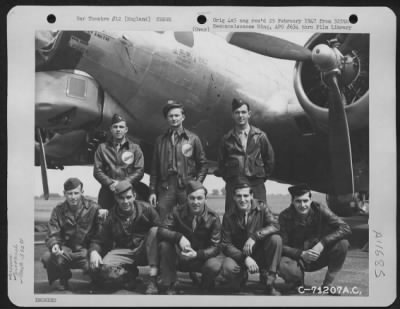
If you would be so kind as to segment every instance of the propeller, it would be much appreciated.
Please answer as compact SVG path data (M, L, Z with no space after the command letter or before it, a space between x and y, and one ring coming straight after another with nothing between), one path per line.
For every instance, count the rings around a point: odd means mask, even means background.
M43 189L44 195L44 197L47 201L49 198L49 190L48 183L47 170L47 166L45 152L42 136L39 128L38 127L37 132L39 140L39 145L40 151L39 151L42 180Z
M337 75L338 74L332 73L325 76L325 81L329 88L329 140L331 164L332 169L333 181L336 194L344 194L349 193L349 189L354 194L354 183L350 137L348 123L344 107L346 104L346 99L340 90Z
M329 150L331 161L334 189L336 194L354 193L354 182L352 160L350 137L347 118L345 110L346 100L340 88L340 78L352 79L351 74L344 70L343 60L344 58L342 53L347 53L350 49L352 40L358 38L354 35L338 35L332 44L332 47L324 44L320 44L314 47L312 51L304 47L276 37L259 33L250 33L240 32L231 34L226 38L229 43L265 56L290 60L303 61L307 61L311 60L321 73L325 83L328 87L329 91Z
M227 38L228 43L254 52L262 55L277 58L289 60L304 61L311 59L311 51L304 47L286 40L276 37L269 35L259 33L239 32L235 32L230 34Z

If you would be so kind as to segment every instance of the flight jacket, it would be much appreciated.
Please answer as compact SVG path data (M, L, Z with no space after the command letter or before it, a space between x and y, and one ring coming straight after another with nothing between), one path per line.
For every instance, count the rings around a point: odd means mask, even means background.
M96 229L96 227L100 222L98 215L99 205L93 201L82 197L81 200L81 209L79 210L76 219L73 210L72 212L66 200L65 201L57 205L52 211L50 219L48 223L48 232L46 240L46 245L50 250L55 244L64 245L74 250L85 248L89 245L89 239Z
M310 249L320 242L326 247L331 245L340 240L348 237L352 233L349 225L331 211L330 211L328 207L313 201L311 205L310 211L305 220L300 219L295 208L292 204L280 213L279 217L279 221L283 246L283 250L282 255L290 257L299 261L302 251Z
M189 180L196 180L203 182L207 173L207 160L200 140L198 136L187 129L183 129L178 139L176 146L176 160L177 174L179 185L183 189ZM167 132L157 138L155 143L150 178L150 193L157 193L160 187L167 189L167 183L169 174L168 167L169 159L172 155L169 145L171 137L171 131L167 129Z
M144 245L144 240L151 227L155 227L160 225L160 219L158 213L147 202L135 200L134 205L135 210L131 216L130 224L125 228L122 219L117 210L117 206L112 208L104 223L102 225L100 229L99 228L90 240L89 255L94 249L102 255L113 249L141 249Z
M249 238L253 238L256 242L262 240L271 235L279 233L279 226L271 211L264 201L255 199L253 199L246 226L244 224L242 217L235 206L232 211L224 214L222 226L222 246L223 252L226 256L230 257L239 263L243 263L246 256L243 251L244 245Z
M206 206L203 213L199 216L195 230L192 230L192 224L193 218L187 205L185 204L174 207L173 211L167 216L158 231L158 238L161 242L163 240L178 244L182 236L184 236L191 242L191 246L197 253L197 258L200 259L205 260L218 255L220 251L221 233L221 223L218 215Z
M140 146L134 143L127 138L126 141L121 146L118 153L114 147L111 139L108 141L99 145L96 151L94 159L94 170L93 174L96 180L100 182L102 186L108 187L114 180L126 180L133 184L138 183L142 178L144 174L144 158Z
M215 174L222 177L225 181L229 181L239 176L245 176L251 179L259 179L263 181L267 180L273 171L274 163L274 151L265 132L251 125L247 141L247 146L245 151L239 138L233 129L224 135L221 141L218 153L218 169Z

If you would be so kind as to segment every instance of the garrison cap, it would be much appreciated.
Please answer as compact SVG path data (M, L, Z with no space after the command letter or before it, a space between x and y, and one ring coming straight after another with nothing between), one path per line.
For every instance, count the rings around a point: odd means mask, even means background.
M234 192L236 189L247 188L251 188L251 186L249 180L248 181L247 177L241 176L239 177L237 177L234 182L233 188Z
M241 99L238 99L234 98L232 102L232 112L234 111L243 105L245 105L249 108L247 109L250 110L250 108L249 104L245 101Z
M122 121L126 122L126 119L120 115L118 114L114 114L112 118L112 124L118 123Z
M119 182L118 183L115 187L115 189L114 194L118 195L127 191L130 189L133 189L132 184L128 181L124 180Z
M64 184L64 190L67 191L77 188L79 185L83 186L82 182L77 178L70 178L66 180Z
M293 196L299 196L304 194L310 192L310 189L308 185L304 183L300 183L302 184L299 184L292 186L288 188L289 193Z
M183 105L179 102L174 100L168 100L166 104L163 108L163 114L165 118L166 118L169 111L174 108L181 108L182 110L184 109Z
M204 189L206 196L207 194L207 190L200 181L194 180L192 180L188 182L186 186L186 191L187 195L191 194L191 193L200 189Z

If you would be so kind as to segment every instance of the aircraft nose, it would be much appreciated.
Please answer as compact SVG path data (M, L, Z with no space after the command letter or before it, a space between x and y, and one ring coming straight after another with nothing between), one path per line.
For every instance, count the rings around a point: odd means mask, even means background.
M36 127L47 128L55 130L70 130L78 128L85 123L99 121L101 114L101 102L98 101L99 95L99 89L97 83L87 75L72 72L54 71L40 72L36 73L35 119Z

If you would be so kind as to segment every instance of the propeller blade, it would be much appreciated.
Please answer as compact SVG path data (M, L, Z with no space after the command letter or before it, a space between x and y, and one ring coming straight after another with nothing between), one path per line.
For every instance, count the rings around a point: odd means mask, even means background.
M335 74L330 74L325 80L329 87L329 143L333 180L335 193L338 194L354 193L354 182L351 150L350 137L346 113L344 108L345 104L345 98L342 94L339 87L337 77Z
M43 189L44 195L44 197L47 201L49 198L49 190L48 183L47 170L47 166L44 147L41 133L39 128L38 127L37 131L39 139L39 144L40 152L39 150L40 157L40 161L42 180Z
M235 32L227 37L227 41L231 44L256 53L266 56L283 59L289 60L304 61L311 59L311 51L304 47L299 45L277 37L269 35L257 33L239 32Z

